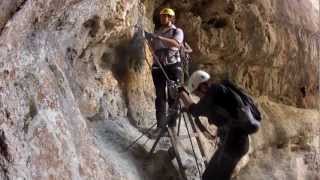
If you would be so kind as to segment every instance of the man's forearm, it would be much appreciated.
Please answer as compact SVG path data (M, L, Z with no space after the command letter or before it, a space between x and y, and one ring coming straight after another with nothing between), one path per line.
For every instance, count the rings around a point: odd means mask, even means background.
M162 36L158 36L158 39L162 41L168 45L170 47L178 47L179 49L180 45L177 41L177 40L169 38L164 37Z

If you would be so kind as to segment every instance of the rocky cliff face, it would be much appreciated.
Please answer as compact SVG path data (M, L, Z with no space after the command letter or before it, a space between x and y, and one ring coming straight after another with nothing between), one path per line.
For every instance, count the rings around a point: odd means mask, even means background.
M256 96L263 113L264 118L262 130L252 137L252 151L244 160L236 179L319 179L319 128L320 121L319 112L315 109L319 104L318 87L319 89L318 71L320 40L316 33L319 29L319 16L309 1L274 0L240 1L207 1L203 0L174 2L167 1L87 0L47 0L12 0L0 2L0 141L0 179L177 179L178 175L165 152L168 145L166 139L162 142L158 152L151 159L147 159L147 152L154 141L145 137L129 151L125 149L141 132L154 123L154 91L149 66L151 55L141 35L141 29L151 31L153 27L153 15L162 7L169 5L178 10L177 24L184 29L188 40L194 49L193 68L202 68L209 71L218 78L229 78L235 80ZM194 164L189 146L185 146L184 164ZM202 137L207 147L208 155L213 154L212 142ZM188 172L191 178L197 179L195 167L191 165Z
M203 68L207 69L217 76L230 78L235 80L248 89L257 96L266 95L276 101L290 105L307 108L313 108L317 107L318 94L318 77L314 75L318 73L319 47L319 42L318 38L313 38L314 33L318 31L319 15L316 11L312 11L311 3L304 1L293 1L289 0L281 1L218 1L191 1L182 5L182 2L174 5L180 10L178 21L185 30L187 35L188 40L192 42L195 50L195 64L202 64ZM188 22L190 18L193 23Z

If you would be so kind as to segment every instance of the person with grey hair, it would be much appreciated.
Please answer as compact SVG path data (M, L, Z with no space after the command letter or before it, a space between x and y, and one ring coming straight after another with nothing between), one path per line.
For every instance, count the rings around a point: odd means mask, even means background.
M179 95L184 104L184 108L195 117L203 116L208 118L209 123L216 125L218 128L218 136L220 139L219 145L202 176L203 180L230 180L233 172L237 164L241 159L249 150L249 139L248 135L256 132L260 126L261 117L260 113L249 96L240 91L238 88L229 81L224 81L217 83L210 83L210 76L206 71L198 70L192 74L189 80L189 91L200 97L199 103L195 103L189 96L188 91L183 87L179 87Z

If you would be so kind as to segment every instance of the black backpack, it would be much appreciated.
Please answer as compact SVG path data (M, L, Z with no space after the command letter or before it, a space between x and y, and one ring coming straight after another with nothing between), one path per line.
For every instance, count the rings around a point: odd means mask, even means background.
M248 134L252 134L258 131L261 125L261 121L262 119L261 114L258 108L255 104L252 98L242 89L231 82L227 80L226 80L221 83L225 86L225 87L229 89L232 94L237 100L239 102L239 106L237 110L237 119L232 124L233 127L235 127L239 128L244 132Z

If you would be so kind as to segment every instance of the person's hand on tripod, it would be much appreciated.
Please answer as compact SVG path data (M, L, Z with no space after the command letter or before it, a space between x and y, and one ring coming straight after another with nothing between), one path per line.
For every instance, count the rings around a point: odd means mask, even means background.
M187 89L183 86L179 86L181 87L178 87L178 91L181 96L182 93L186 93L189 97L190 94Z
M189 110L189 106L192 104L194 104L194 101L191 99L189 91L183 86L179 86L181 87L178 87L179 97L179 99L181 99L183 103L185 109Z
M153 33L150 33L146 31L144 31L144 37L149 41L151 41L155 39L159 39L159 36Z
M181 100L183 101L185 106L184 105L181 109L182 112L188 112L188 110L189 106L187 105L186 107L185 101L186 97L189 97L190 95L190 94L187 89L183 86L180 86L176 89L178 90L179 98L179 99L183 99Z

